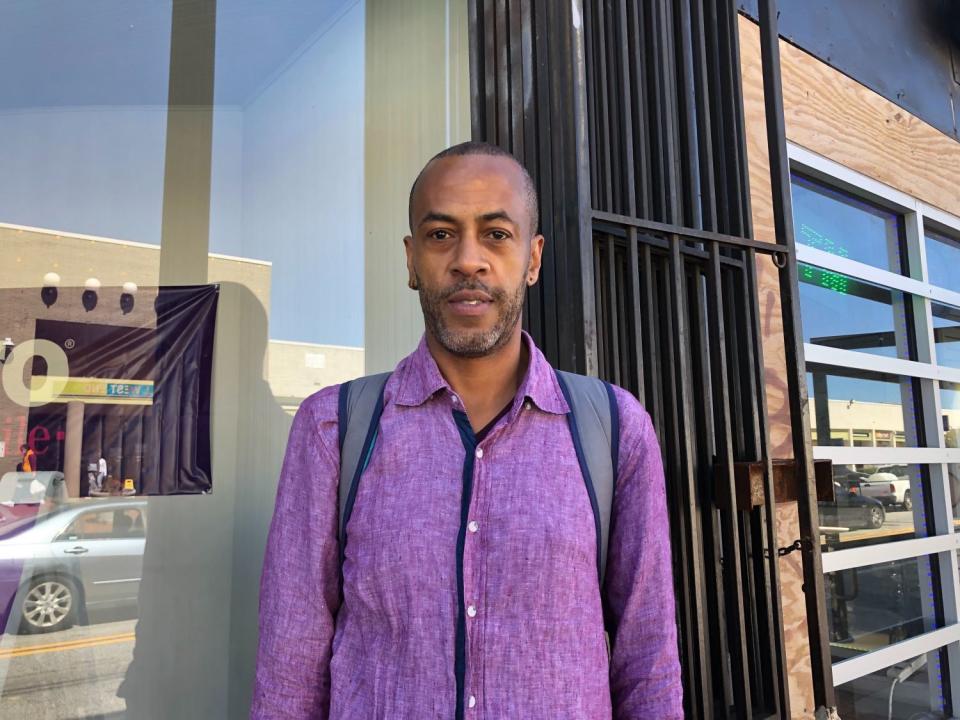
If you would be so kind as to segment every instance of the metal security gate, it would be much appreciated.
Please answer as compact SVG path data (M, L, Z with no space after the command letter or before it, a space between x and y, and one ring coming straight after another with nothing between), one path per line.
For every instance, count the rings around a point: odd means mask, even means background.
M775 529L774 472L769 459L756 264L776 260L783 280L792 260L792 245L755 242L752 238L740 81L736 9L732 0L471 0L473 135L511 149L529 168L541 192L541 230L547 239L541 281L529 294L524 322L554 365L607 378L635 393L651 413L665 454L686 712L688 718L789 717ZM829 681L820 659L813 663L819 705ZM805 578L817 578L816 553L808 543L804 552ZM816 607L823 583L818 581L807 607ZM820 635L819 615L811 619L811 640ZM802 427L803 413L793 412L795 435ZM809 502L800 502L809 537ZM810 477L802 458L797 464L800 477ZM802 390L791 380L798 407Z

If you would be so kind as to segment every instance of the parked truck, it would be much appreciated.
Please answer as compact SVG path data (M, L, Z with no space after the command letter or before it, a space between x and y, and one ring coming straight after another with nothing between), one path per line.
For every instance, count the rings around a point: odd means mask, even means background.
M859 493L865 497L871 497L881 502L886 506L899 506L906 511L912 509L911 480L908 467L903 465L881 467L874 473L859 482Z

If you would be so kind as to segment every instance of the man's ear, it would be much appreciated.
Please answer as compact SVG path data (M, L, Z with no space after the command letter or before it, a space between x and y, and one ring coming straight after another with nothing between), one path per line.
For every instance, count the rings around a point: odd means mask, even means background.
M530 258L526 280L527 286L532 286L538 281L542 260L542 255L545 239L543 235L538 234L533 237L531 241Z
M408 286L412 289L417 289L417 283L413 260L413 237L409 235L404 237L403 241L406 257L406 264L408 272Z

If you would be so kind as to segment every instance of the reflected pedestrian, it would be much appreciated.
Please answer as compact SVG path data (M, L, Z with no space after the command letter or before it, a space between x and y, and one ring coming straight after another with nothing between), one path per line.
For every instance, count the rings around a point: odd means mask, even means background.
M36 454L34 450L26 444L22 444L20 447L20 452L22 456L21 462L19 465L19 470L23 472L36 472Z

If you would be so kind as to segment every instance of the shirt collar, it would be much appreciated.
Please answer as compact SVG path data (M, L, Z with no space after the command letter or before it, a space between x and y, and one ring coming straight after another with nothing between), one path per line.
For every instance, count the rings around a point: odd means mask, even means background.
M420 406L442 389L453 392L441 374L435 360L430 352L424 335L415 351L403 360L398 367L398 372L401 376L395 403L399 405ZM529 364L516 396L520 400L529 399L541 410L555 414L568 414L569 407L561 392L554 370L526 331L521 336L529 352Z

